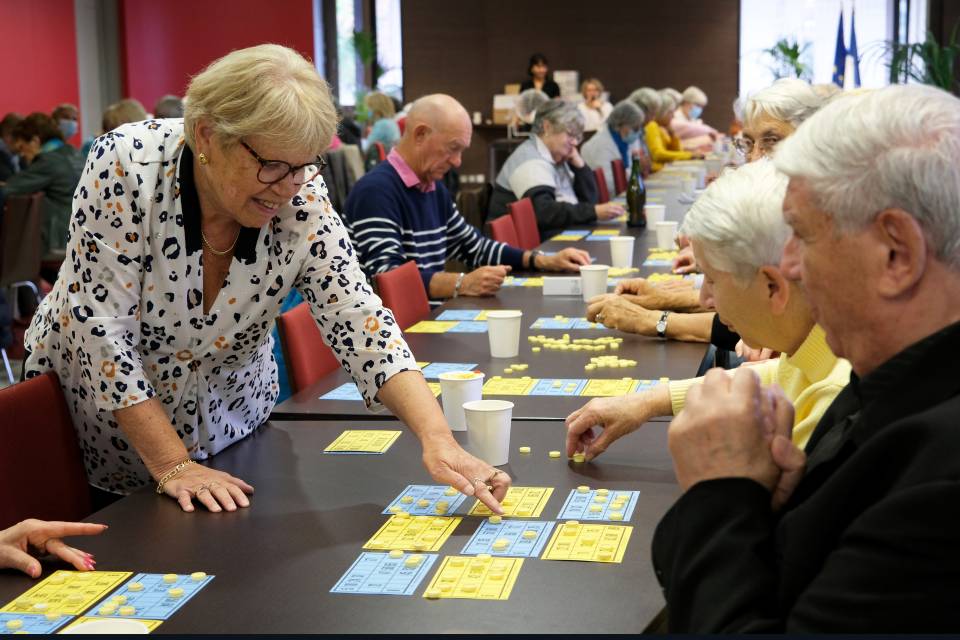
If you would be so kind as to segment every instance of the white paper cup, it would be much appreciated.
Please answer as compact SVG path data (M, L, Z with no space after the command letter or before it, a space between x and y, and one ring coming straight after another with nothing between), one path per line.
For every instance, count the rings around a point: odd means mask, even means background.
M438 375L441 388L441 397L444 414L448 424L453 431L466 431L467 427L463 409L463 403L472 401L481 400L484 377L483 373L471 371L458 371L456 372L443 372Z
M501 310L497 311L488 311L487 316L488 334L491 352L491 356L495 358L510 358L517 357L519 352L519 339L521 327L522 312L515 310Z
M697 179L693 177L685 177L682 181L682 190L684 194L692 195L694 191L697 187Z
M493 466L508 464L510 445L510 437L513 402L501 400L478 400L464 403L463 408L466 418L468 443L467 448L472 454Z
M678 229L678 223L674 221L664 221L656 223L655 227L657 239L657 247L661 249L668 250L674 248L674 241L676 237Z
M645 214L648 228L654 228L657 223L664 221L666 213L666 206L662 204L652 203L645 204Z
M583 300L587 301L592 298L607 292L607 282L609 266L595 264L593 265L585 265L580 267L581 285L581 289Z
M103 619L90 620L80 623L58 632L64 634L92 634L96 635L107 634L148 634L149 630L147 626L138 620L119 618L101 618Z
M634 237L630 236L611 236L610 241L611 263L613 267L624 268L629 268L633 266Z

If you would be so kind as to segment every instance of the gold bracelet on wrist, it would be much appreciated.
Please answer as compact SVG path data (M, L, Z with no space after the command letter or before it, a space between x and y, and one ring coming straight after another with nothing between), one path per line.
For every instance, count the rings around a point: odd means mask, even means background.
M178 474L189 465L194 464L193 460L189 458L180 462L171 470L166 473L158 482L156 489L157 494L163 494L164 485Z

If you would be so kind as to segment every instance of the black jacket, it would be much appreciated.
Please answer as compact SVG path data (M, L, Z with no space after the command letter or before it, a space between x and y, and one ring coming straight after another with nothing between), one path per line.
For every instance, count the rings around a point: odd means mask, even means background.
M558 98L560 95L560 89L558 84L551 79L546 79L541 89L549 98ZM528 79L521 84L521 92L526 90L535 88L532 79Z
M667 599L671 632L956 632L960 627L956 613L960 598L960 377L956 376L955 357L960 351L960 322L914 344L860 380L855 374L822 418L807 446L808 460L806 474L780 515L770 511L770 493L752 480L733 478L698 483L682 496L658 526L653 543L653 561Z

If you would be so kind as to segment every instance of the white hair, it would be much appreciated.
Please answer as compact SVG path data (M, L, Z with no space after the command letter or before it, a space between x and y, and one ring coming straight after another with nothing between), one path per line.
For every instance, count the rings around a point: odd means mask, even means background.
M779 264L785 246L791 232L782 215L782 206L789 178L777 171L769 159L761 159L738 168L726 170L695 202L684 219L683 232L700 244L706 259L712 267L731 274L740 286L747 286L762 266Z
M607 123L612 129L617 130L625 126L631 129L637 129L643 126L644 116L643 110L630 100L622 100L615 105L607 119Z
M538 108L532 128L533 133L537 135L545 133L545 124L549 123L554 131L564 131L575 137L582 137L584 129L584 117L575 104L559 99L552 99Z
M708 102L707 96L702 90L695 86L690 86L683 91L682 96L682 102L690 103L702 106L706 105Z
M787 122L797 127L829 101L829 97L818 93L809 83L795 78L783 78L747 98L743 107L743 122L747 124L763 116L770 117L780 121Z
M775 161L778 168L790 177L804 180L817 206L831 215L842 231L854 231L871 222L878 212L891 208L903 209L917 219L924 229L938 258L960 269L960 99L939 89L923 85L895 85L880 90L839 97L813 117L780 145Z
M663 89L659 91L660 103L660 108L657 114L657 118L677 109L681 101L673 95L675 94L679 95L679 93L672 89Z
M517 115L523 122L532 123L538 108L550 100L549 96L541 90L531 88L520 93L517 97L514 109Z
M682 102L683 98L682 94L674 88L670 87L665 87L660 90L660 93L665 93L670 96L673 101L678 105Z
M649 87L643 87L634 91L628 96L628 100L634 103L643 110L645 114L655 118L661 107L661 101L659 93L656 90Z

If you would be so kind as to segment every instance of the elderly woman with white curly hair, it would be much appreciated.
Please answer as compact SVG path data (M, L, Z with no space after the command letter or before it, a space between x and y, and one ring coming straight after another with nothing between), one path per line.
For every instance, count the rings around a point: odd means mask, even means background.
M762 160L725 173L712 183L689 211L683 224L706 278L699 294L704 307L715 308L722 323L741 334L745 342L752 347L770 347L782 353L779 359L768 360L752 368L766 384L779 384L796 408L792 441L803 448L823 413L848 381L850 363L835 356L827 345L824 332L815 322L813 313L798 284L785 276L779 265L791 232L781 212L788 179L774 169L771 160ZM690 379L662 384L648 391L619 398L596 398L568 417L567 454L583 451L589 460L603 452L612 442L635 430L654 417L680 414L689 389L701 379Z
M623 206L612 203L597 204L598 189L591 169L579 154L578 145L583 135L584 119L576 106L556 98L539 107L533 127L533 136L517 148L507 159L497 177L489 208L490 220L506 214L508 204L523 198L531 198L541 235L547 236L570 225L587 223L614 218L624 213Z
M76 194L65 265L51 294L44 299L26 336L28 378L52 370L59 376L82 446L88 477L101 504L113 494L127 494L153 480L159 493L176 499L184 511L194 511L194 499L213 512L247 506L252 487L239 478L194 462L203 461L249 435L269 417L278 394L277 365L272 356L271 327L287 294L296 287L308 303L325 341L356 382L367 406L387 405L422 441L424 463L435 479L478 497L497 511L510 477L467 453L457 445L392 315L368 286L341 221L331 206L319 172L338 121L329 90L311 63L288 47L263 45L231 52L193 78L187 91L185 119L150 120L124 125L95 141Z

